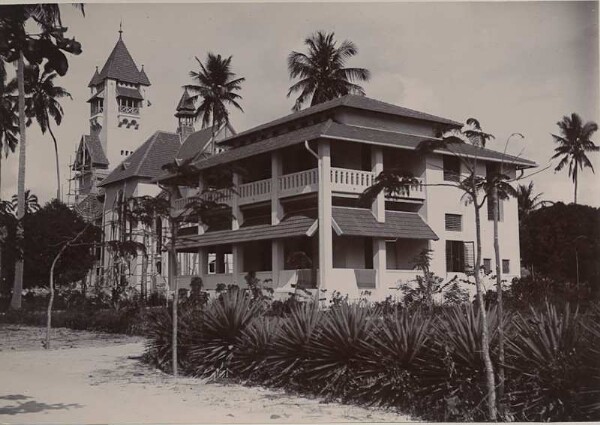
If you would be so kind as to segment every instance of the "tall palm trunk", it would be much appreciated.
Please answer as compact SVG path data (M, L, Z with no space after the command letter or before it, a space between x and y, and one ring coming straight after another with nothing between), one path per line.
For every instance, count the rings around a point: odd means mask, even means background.
M499 202L498 191L495 186L492 191L493 211L494 250L495 255L496 277L497 299L497 309L499 320L498 325L499 347L499 360L498 371L499 379L498 396L501 404L504 394L505 373L504 366L505 357L504 348L504 337L503 314L503 302L502 283L500 261L499 234L498 224L499 220Z
M57 176L57 199L61 201L61 190L60 181L59 160L59 156L58 152L57 141L53 132L51 128L50 121L50 119L48 119L48 129L51 136L53 140L55 152L56 178Z
M168 274L169 280L169 286L174 292L173 296L172 315L172 368L174 377L178 377L178 294L178 285L177 272L178 264L176 251L177 227L177 221L172 216L170 219L170 225L172 233L171 238L171 242L169 250L169 270Z
M490 355L490 343L487 313L482 291L480 273L481 255L481 229L480 208L477 197L477 189L473 178L471 187L475 212L476 226L476 258L474 270L477 298L480 311L482 318L482 355L484 363L487 389L487 398L489 421L495 421L497 416L495 380L493 367Z
M15 272L13 290L10 307L15 310L21 309L21 300L23 285L23 274L24 262L22 252L19 252L22 247L22 243L24 234L23 223L23 218L25 214L25 192L26 148L25 107L24 72L24 59L22 51L19 56L17 70L18 92L18 101L19 131L20 135L19 152L18 186L17 205L17 230L16 234L17 238L18 254L15 266Z
M576 163L573 177L574 175L574 204L577 204L577 196L578 182L577 169L577 165Z

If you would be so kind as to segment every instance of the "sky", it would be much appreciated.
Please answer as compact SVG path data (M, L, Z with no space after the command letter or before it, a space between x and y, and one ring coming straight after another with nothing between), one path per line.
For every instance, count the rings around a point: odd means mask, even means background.
M233 72L246 78L241 91L243 112L232 111L231 122L238 132L288 114L294 99L285 97L290 84L286 59L291 50L304 51L304 38L319 30L334 31L338 40L350 39L360 50L346 65L369 68L372 80L362 84L369 97L463 122L470 117L478 118L485 130L497 137L487 147L504 151L507 137L516 131L526 138L511 140L506 151L536 161L539 165L532 177L523 179L524 184L533 179L536 193L543 192L542 200L573 202L573 184L566 171L556 173L550 160L555 145L550 134L559 130L555 123L575 111L587 121L599 122L598 2L572 2L320 3L86 4L84 17L71 5L63 5L63 22L82 45L83 54L69 57L70 68L66 76L55 80L72 94L73 99L62 101L66 117L55 132L59 145L63 192L67 192L68 164L82 135L89 133L89 81L96 67L102 67L118 38L119 23L123 24L123 39L138 66L143 66L152 84L149 97L152 106L146 109L138 136L140 145L156 130L174 131L177 124L173 114L184 84L192 83L188 72L199 69L195 57L204 60L209 51L232 57ZM26 186L44 202L52 198L56 191L53 145L49 135L42 135L35 125L28 129ZM590 155L597 175L586 169L579 179L578 202L600 207L600 153ZM2 165L2 197L16 193L18 154L12 154ZM600 132L591 138L600 146Z

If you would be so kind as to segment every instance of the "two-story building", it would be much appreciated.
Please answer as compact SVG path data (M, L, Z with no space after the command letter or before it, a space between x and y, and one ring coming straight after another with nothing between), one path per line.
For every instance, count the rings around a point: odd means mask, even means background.
M399 284L415 278L414 257L424 249L432 249L431 270L445 279L471 270L474 259L475 224L473 206L465 203L460 189L452 186L461 174L467 175L464 163L451 152L443 149L426 155L417 154L416 147L424 140L435 140L442 130L461 129L462 123L360 96L348 95L286 116L224 139L219 144L225 149L216 155L195 160L193 164L197 172L197 187L182 189L176 175L164 174L158 180L176 189L181 198L173 200L173 208L183 211L195 196L207 196L206 188L220 189L220 201L229 207L224 219L188 227L179 233L177 252L193 255L198 265L193 274L178 273L180 285L186 288L193 276L201 276L206 289L215 289L219 283L245 286L244 276L250 271L281 295L292 292L295 286L317 287L331 294L334 290L354 298L367 290L376 298L394 295ZM512 199L500 203L500 242L503 279L509 279L520 274L517 202ZM514 176L522 169L536 166L532 161L465 143L456 147L462 159L470 162L481 176L492 167L502 164L505 173ZM382 193L368 206L359 202L359 195L374 182L376 176L386 168L402 169L416 177L419 183L392 197ZM492 217L487 207L482 215L483 267L494 268ZM215 174L230 169L230 181L215 181Z

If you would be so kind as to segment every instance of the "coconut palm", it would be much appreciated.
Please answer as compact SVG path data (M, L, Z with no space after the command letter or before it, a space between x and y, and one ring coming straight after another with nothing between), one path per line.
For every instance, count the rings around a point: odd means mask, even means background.
M190 76L196 83L184 86L194 94L190 97L194 101L202 99L196 111L196 117L201 119L203 128L212 125L212 154L216 152L214 140L216 132L225 124L229 124L229 114L228 107L233 106L243 112L242 106L237 102L243 98L236 92L241 90L241 85L246 79L242 77L238 78L231 70L231 64L232 56L223 59L220 54L215 55L209 52L205 64L196 57L196 59L200 67L199 71L191 71Z
M31 193L29 189L25 191L25 214L31 214L40 210L41 206L39 204L38 198L35 194ZM18 200L18 194L13 194L11 204L13 211L17 210Z
M530 181L529 185L518 185L517 190L516 198L517 196L518 205L519 219L523 218L530 214L531 212L544 204L544 201L541 201L540 198L544 193L539 193L534 195L534 183Z
M294 112L300 110L303 104L310 99L311 106L339 97L349 94L365 94L364 89L353 82L369 81L370 72L363 68L344 68L346 61L358 53L358 49L354 43L346 39L338 46L334 38L334 32L328 33L320 31L305 39L304 43L308 48L308 53L303 53L292 51L288 57L288 68L291 79L299 78L301 79L290 87L286 97L289 97L296 92L300 93L293 107Z
M588 167L594 172L593 166L586 153L599 151L600 147L596 145L590 139L593 133L598 130L598 125L591 121L584 124L581 117L576 113L572 113L571 117L565 116L557 124L560 130L560 135L551 134L555 142L559 144L555 149L555 153L551 159L561 158L554 171L561 171L568 163L569 167L569 176L572 177L574 184L574 203L577 204L578 171Z
M57 183L57 199L61 200L60 191L60 182L59 159L57 141L51 126L51 122L53 119L57 126L61 124L64 113L62 107L59 102L59 99L67 97L72 98L69 92L62 87L55 85L54 79L59 75L53 71L41 70L38 65L26 66L24 75L25 81L26 108L25 112L28 118L27 125L29 126L34 118L43 133L49 132L54 143Z

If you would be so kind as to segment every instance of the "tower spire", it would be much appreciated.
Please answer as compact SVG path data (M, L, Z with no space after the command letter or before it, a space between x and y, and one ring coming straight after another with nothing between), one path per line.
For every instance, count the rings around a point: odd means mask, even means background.
M123 31L122 28L122 20L121 18L120 25L118 33L119 31L119 39L122 39L122 35Z

